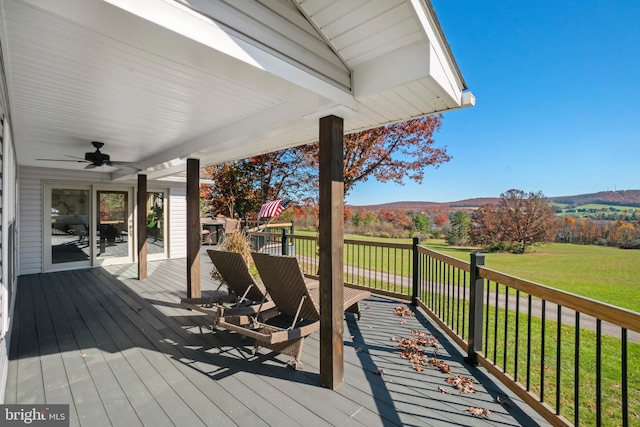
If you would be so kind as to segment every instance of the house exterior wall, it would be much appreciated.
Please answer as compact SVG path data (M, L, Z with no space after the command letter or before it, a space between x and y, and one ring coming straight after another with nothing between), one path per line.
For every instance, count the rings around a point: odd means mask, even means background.
M16 266L17 254L16 237L17 173L15 149L12 139L12 135L9 121L6 119L4 97L0 97L0 111L5 118L0 124L0 250L0 363L0 402L4 402L5 385L8 372L8 355L11 338L12 314L15 301L16 279ZM1 87L0 92L4 94L4 87Z
M44 272L43 255L43 220L44 182L72 182L80 184L101 186L114 185L121 187L136 187L131 183L103 183L98 181L96 173L82 171L78 172L59 169L54 169L27 167L19 167L19 195L20 199L19 214L20 219L19 232L19 274L35 274ZM169 202L168 207L169 258L178 258L186 256L185 241L186 229L184 223L179 223L185 221L185 193L184 185L162 182L150 181L149 188L167 188Z
M169 258L181 258L186 257L186 186L180 187L171 187L169 190L169 224L170 228L169 237Z

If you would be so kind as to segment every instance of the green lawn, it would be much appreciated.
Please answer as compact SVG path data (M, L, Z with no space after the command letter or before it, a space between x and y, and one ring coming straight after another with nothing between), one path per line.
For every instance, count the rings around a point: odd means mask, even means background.
M609 247L554 243L533 248L530 252L520 255L508 253L486 253L485 265L489 268L528 280L635 311L640 310L640 250L625 250ZM468 261L473 248L454 248L441 241L426 241L426 246L434 250Z

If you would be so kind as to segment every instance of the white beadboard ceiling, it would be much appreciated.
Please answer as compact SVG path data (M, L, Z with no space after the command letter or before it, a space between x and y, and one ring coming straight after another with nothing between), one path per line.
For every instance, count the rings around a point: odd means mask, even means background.
M37 160L42 159L70 160L92 150L91 141L105 142L103 150L112 160L138 163L152 179L183 171L186 157L200 158L202 167L316 140L318 131L317 119L328 114L343 115L347 132L472 105L474 97L468 92L429 4L422 0L130 0L0 0L0 37L3 65L8 88L8 104L3 111L10 116L19 165L82 170L84 163ZM115 180L132 178L133 170L104 167L94 169Z

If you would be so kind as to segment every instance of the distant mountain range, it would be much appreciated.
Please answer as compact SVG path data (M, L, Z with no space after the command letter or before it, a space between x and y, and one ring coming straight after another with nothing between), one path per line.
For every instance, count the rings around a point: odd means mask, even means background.
M362 208L374 210L378 210L382 209L393 210L397 209L418 211L459 209L466 208L476 208L489 203L497 204L500 197L482 197L449 202L408 201L396 202L372 205L348 205L352 208ZM640 207L640 190L620 190L618 191L606 191L594 193L570 196L548 197L553 202L576 206L588 204L602 204Z

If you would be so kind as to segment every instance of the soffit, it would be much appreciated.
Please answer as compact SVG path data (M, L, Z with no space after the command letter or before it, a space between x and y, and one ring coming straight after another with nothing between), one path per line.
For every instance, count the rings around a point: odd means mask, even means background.
M12 123L19 165L81 169L85 164L37 161L38 158L66 159L93 150L89 141L105 141L104 151L114 160L138 162L153 179L182 169L186 157L200 157L202 165L219 163L316 140L318 117L330 113L344 115L347 132L459 107L461 102L448 94L449 75L440 80L431 60L434 43L425 34L410 0L331 1L323 0L224 1L118 0L61 0L43 3L32 0L2 0L2 52L8 82ZM412 49L420 51L419 74L396 76L388 87L378 85L377 64L393 53L411 65ZM121 179L131 175L131 171L104 167L97 170ZM219 11L205 10L208 3L222 7ZM388 42L380 43L379 34Z

